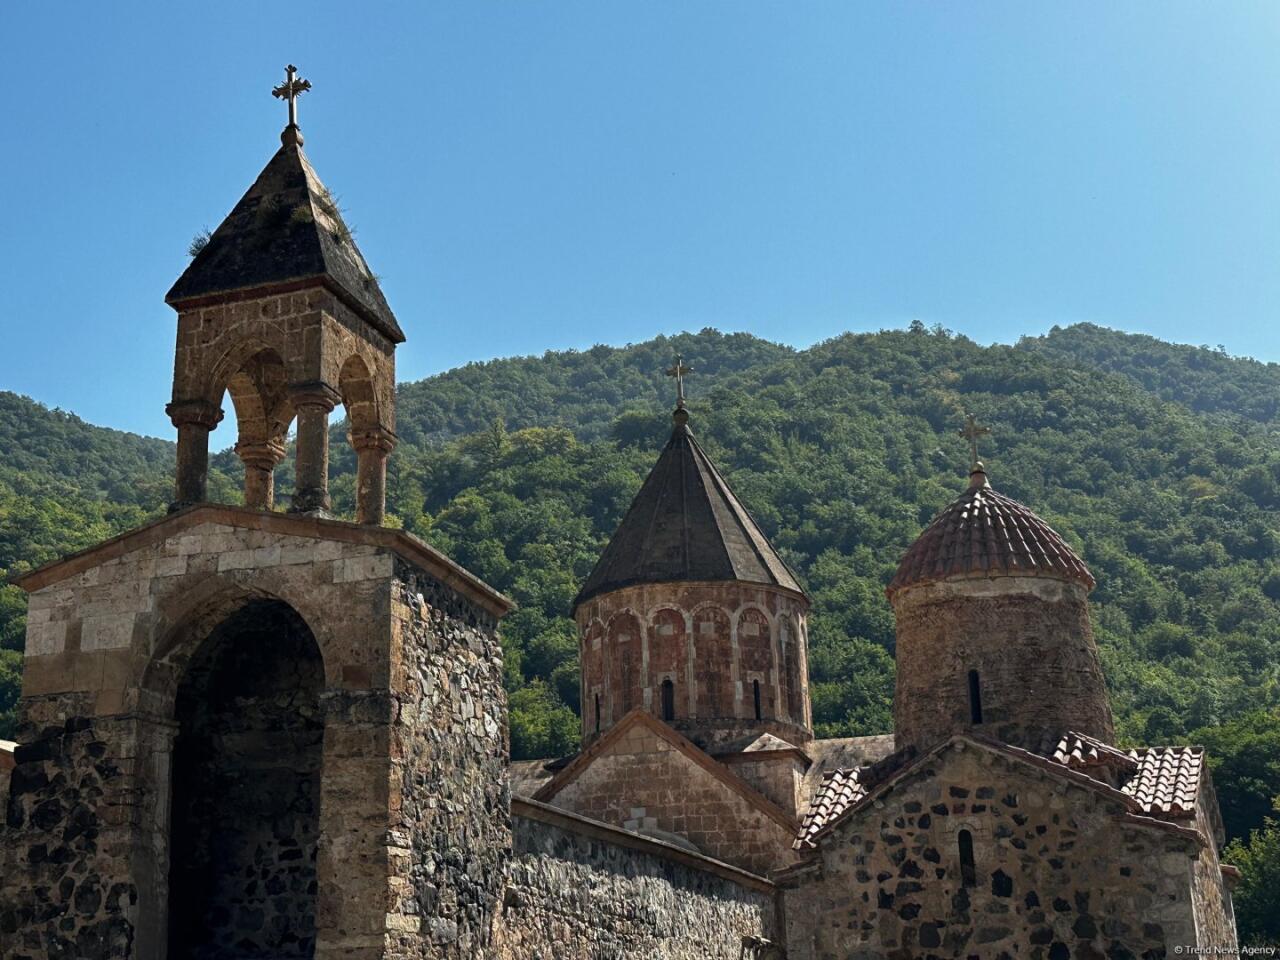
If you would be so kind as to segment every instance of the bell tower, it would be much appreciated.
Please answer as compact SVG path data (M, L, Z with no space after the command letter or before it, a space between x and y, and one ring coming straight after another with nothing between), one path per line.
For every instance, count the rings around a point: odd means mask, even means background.
M229 393L239 427L235 448L245 467L245 506L270 511L274 504L273 471L285 455L285 434L296 419L295 485L289 512L328 515L329 414L344 406L358 462L357 521L379 525L385 511L385 463L395 444L394 349L405 337L338 206L303 152L303 137L297 122L297 98L311 86L289 65L285 82L272 92L288 102L289 122L281 135L281 147L169 291L165 301L179 313L172 397L166 409L179 434L174 510L207 500L209 434L223 418L222 397Z

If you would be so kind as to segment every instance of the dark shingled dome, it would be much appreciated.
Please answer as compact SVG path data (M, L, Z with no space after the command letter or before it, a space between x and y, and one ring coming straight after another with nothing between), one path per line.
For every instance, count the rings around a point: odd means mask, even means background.
M186 302L239 290L310 279L322 281L395 344L406 339L374 276L354 241L331 195L321 182L302 150L300 138L286 130L284 143L166 295L166 302L177 307Z
M1042 576L1078 582L1092 590L1095 580L1081 559L1056 531L1021 503L992 490L981 467L972 474L969 490L943 510L906 552L887 590L890 594L905 587L952 578L991 576Z
M635 584L688 581L742 581L779 587L803 595L802 588L692 435L680 410L670 439L611 540L574 602L574 608L593 596Z

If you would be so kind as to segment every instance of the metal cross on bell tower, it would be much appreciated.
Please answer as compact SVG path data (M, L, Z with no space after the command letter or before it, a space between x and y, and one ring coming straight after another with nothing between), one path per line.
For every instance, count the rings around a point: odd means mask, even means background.
M665 371L667 376L675 378L677 387L677 409L683 409L686 405L686 399L684 389L684 376L694 371L689 367L684 365L681 356L677 355L673 366Z
M304 92L312 88L310 81L296 77L297 69L294 65L290 64L286 68L286 82L272 89L272 95L277 98L287 100L288 104L288 126L297 128L297 117L296 100Z
M991 435L991 428L978 424L973 414L966 414L964 427L958 432L960 436L968 440L970 448L970 473L982 470L983 466L978 457L978 451L977 444L980 437Z

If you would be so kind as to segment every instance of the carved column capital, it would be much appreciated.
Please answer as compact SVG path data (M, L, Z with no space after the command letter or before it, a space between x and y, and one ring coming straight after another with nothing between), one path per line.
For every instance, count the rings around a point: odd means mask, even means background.
M369 451L379 451L386 455L390 454L396 447L398 439L395 433L383 427L377 427L367 430L353 430L348 433L348 439L352 446L357 452Z
M176 400L166 405L166 413L175 427L190 425L200 426L208 430L214 429L224 416L222 409L216 404L200 399Z
M288 388L288 394L295 407L321 407L327 412L331 412L342 400L341 394L335 389L322 381L310 381L305 383L291 384Z
M272 470L283 461L286 452L284 444L281 440L259 441L248 441L240 440L235 444L234 451L241 460L248 466L256 467L261 469Z

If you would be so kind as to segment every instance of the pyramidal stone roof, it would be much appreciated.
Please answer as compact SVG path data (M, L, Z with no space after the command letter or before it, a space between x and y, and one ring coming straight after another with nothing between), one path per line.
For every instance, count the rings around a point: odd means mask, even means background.
M890 594L908 586L959 577L1008 576L1042 576L1078 582L1091 590L1095 582L1086 565L1058 533L1024 505L993 490L980 463L971 474L969 489L936 517L904 555L887 589Z
M301 134L291 127L282 134L282 145L165 297L176 308L187 302L247 289L315 279L329 287L351 307L396 344L406 339L377 282L356 244L331 194L319 179L303 151Z
M804 595L799 583L695 439L688 426L686 410L677 409L672 435L575 601L574 608L596 595L636 584L689 581L740 581L775 586Z

